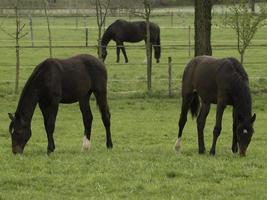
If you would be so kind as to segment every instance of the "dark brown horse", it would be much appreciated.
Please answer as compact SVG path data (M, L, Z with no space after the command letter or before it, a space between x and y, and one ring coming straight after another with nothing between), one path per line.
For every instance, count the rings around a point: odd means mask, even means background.
M64 103L68 104L76 102L79 102L79 106L82 113L85 131L84 132L83 149L90 149L90 143L91 127L93 118L90 107L89 100L92 93L94 94L102 116L102 120L106 129L106 144L107 148L112 148L112 143L110 129L110 115L107 100L107 73L104 64L94 57L89 55L78 55L76 56L65 60L57 59L47 59L36 67L26 83L20 97L15 116L9 114L11 121L9 129L12 140L12 149L13 153L23 153L24 148L31 136L31 124L32 118L35 108L38 103L44 118L44 124L47 135L48 143L47 152L50 153L54 151L55 147L53 135L59 103Z
M213 142L210 150L210 154L215 155L216 143L221 131L222 118L224 110L227 105L233 105L233 132L232 149L233 153L237 153L239 148L240 155L245 155L253 133L253 124L256 118L255 113L252 117L251 108L251 98L248 77L242 65L234 58L228 58L218 59L208 56L200 56L191 60L187 65L184 71L182 83L182 105L179 123L179 129L178 138L176 142L175 149L179 152L183 128L187 120L187 114L189 109L191 109L192 115L197 117L198 142L200 154L205 152L204 137L203 131L208 113L210 109L210 104L217 104L216 119L216 123L213 132ZM198 112L199 104L199 96L201 100L201 105L200 112Z
M123 43L126 42L130 42L134 43L139 42L143 40L146 42L146 22L144 21L129 22L124 20L118 19L120 20L117 20L108 27L104 33L101 40L102 50L102 57L104 61L107 55L107 46L110 41L110 40L114 40L116 42L117 50L117 62L121 61L120 60L120 51L121 49L125 59L126 64L128 61L128 59L125 48ZM150 22L149 26L150 28L150 41L151 43L154 48L154 56L158 64L160 57L161 52L160 41L160 29L158 25L154 23Z

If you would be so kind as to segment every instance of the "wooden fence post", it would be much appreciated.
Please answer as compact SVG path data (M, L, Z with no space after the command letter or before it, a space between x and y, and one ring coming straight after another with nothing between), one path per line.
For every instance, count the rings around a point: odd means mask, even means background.
M191 27L189 24L188 31L188 54L190 58L191 56Z
M85 31L85 46L88 47L88 28L86 26Z
M76 13L75 20L75 26L77 30L78 28L78 21L79 21L78 17L78 13Z
M32 21L32 17L33 16L29 15L29 22L30 30L30 34L32 45L33 48L34 46L34 42L33 33L33 29L32 24L33 26Z
M168 57L168 85L169 97L173 96L172 95L172 57Z
M173 20L174 16L173 12L171 12L171 26L173 26Z
M87 18L84 14L84 27L87 27Z

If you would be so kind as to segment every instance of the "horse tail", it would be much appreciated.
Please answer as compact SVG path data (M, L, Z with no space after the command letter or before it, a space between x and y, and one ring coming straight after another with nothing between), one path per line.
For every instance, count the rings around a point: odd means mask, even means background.
M160 41L160 29L158 26L158 32L156 40L155 55L155 57L156 59L158 63L161 56L161 48L160 44L161 46Z
M198 116L199 109L200 105L199 98L197 92L194 92L193 95L193 97L191 101L190 110L193 118Z

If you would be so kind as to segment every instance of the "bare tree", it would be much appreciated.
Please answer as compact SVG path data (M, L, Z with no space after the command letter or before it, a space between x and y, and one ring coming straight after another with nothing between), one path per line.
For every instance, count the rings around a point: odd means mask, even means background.
M5 33L11 38L15 40L16 59L16 69L15 86L15 92L17 95L18 91L19 85L20 65L20 39L24 38L28 33L29 32L23 33L23 29L25 28L25 24L21 24L21 19L19 13L20 0L16 0L14 7L15 15L16 29L14 34L8 32L1 26L0 25L0 29Z
M145 42L146 46L146 50L147 74L147 87L148 93L150 93L152 89L152 45L150 39L150 18L152 9L152 5L150 0L142 0L143 7L143 11L140 9L139 4L141 2L136 1L137 6L138 5L137 9L134 9L132 12L133 15L143 18L146 22L146 40Z
M202 55L212 55L211 40L211 22L212 18L211 14L212 6L212 0L195 0L195 56Z
M106 18L110 3L110 0L100 1L102 0L95 0L95 5L97 21L98 31L98 40L97 38L98 46L98 58L102 60L102 51L101 42L102 30L104 27Z
M240 55L240 60L243 65L244 59L244 55L246 50L249 46L250 45L253 38L258 29L264 25L264 20L267 19L267 7L265 6L261 6L258 14L255 14L249 11L249 9L245 0L240 0L239 4L235 5L231 8L231 10L233 14L231 18L230 19L230 25L232 26L236 33L237 37L237 49Z
M48 10L48 4L47 0L43 0L43 5L46 19L48 31L49 48L49 54L51 59L52 57L52 37L51 33L50 24L49 18L47 10Z
M147 84L148 92L151 92L152 88L152 46L150 40L150 20L151 8L151 4L149 0L144 0L144 9L145 13L144 15L146 22L146 47L147 65Z

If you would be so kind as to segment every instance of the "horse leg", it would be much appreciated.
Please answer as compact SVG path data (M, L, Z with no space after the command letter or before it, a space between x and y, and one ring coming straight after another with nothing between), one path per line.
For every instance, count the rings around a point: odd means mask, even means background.
M90 100L91 91L87 96L80 100L79 103L80 110L82 113L84 128L84 137L83 141L82 150L90 150L91 144L90 140L93 117L90 107L89 98Z
M115 62L119 63L120 61L120 48L118 43L115 45L118 47L116 47L117 61Z
M197 123L198 137L199 154L201 154L205 153L205 146L204 139L204 135L203 133L206 121L206 118L209 112L210 108L210 104L206 104L202 103L202 104L199 115L197 119Z
M223 113L226 106L226 104L222 101L218 101L217 103L216 118L216 122L213 132L213 141L212 146L210 150L210 154L213 155L215 155L216 147L216 143L219 136L221 132L221 126Z
M188 95L184 95L182 101L182 106L180 115L179 124L179 128L178 137L175 144L175 149L178 153L181 147L181 139L183 130L185 125L187 121L187 115L192 99L192 94L186 94Z
M232 126L233 132L232 147L232 151L233 153L237 153L238 151L237 138L236 134L237 122L237 114L235 108L233 108L233 128Z
M97 102L98 105L101 113L102 121L105 127L106 131L106 145L108 149L112 149L113 147L113 146L110 129L110 119L111 115L110 114L108 105L107 100L107 95L106 88L105 90L94 92Z
M157 44L153 44L154 52L154 58L156 59L156 63L159 63L158 53L159 49L158 50L159 46L158 48Z
M125 59L125 63L128 63L128 59L125 48L123 43L121 43L121 49Z
M44 119L44 124L47 135L48 142L47 151L48 154L52 153L55 149L55 147L53 135L55 127L55 123L58 110L58 103L52 103L48 104L44 103L39 103L39 106L43 115Z

